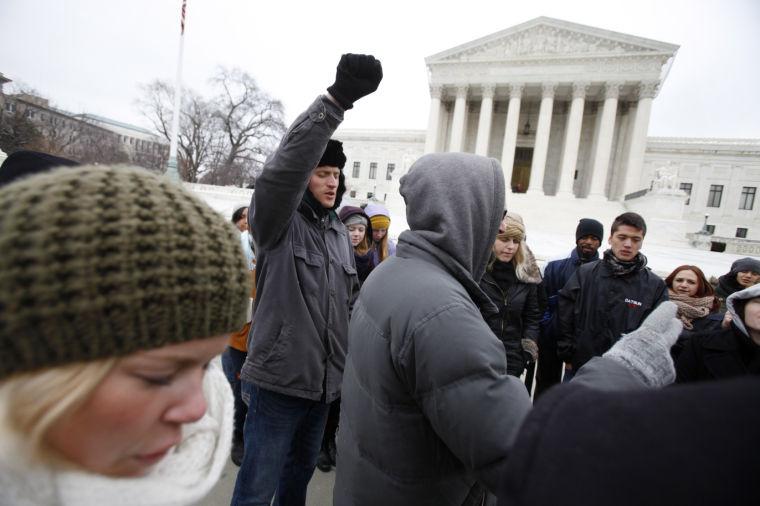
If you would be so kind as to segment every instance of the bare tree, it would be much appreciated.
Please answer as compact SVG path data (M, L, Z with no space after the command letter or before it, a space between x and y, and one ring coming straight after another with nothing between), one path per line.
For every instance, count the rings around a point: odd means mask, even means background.
M178 145L179 167L181 177L185 180L191 182L198 182L203 172L211 154L211 149L218 135L215 125L215 118L214 111L210 104L199 95L191 90L187 90L184 95L183 103L181 111ZM138 99L137 104L142 114L151 121L157 131L168 140L171 141L171 127L173 115L173 105L174 90L172 86L164 81L156 80L149 84L142 86L142 97Z
M0 110L0 147L4 152L9 153L22 149L38 149L42 139L39 131L31 121L25 117L22 110L17 109L13 112L6 113Z
M283 119L283 107L280 101L274 99L259 88L252 76L238 68L229 69L221 67L211 82L218 91L213 101L215 108L215 114L225 138L225 153L220 153L212 170L217 173L217 178L228 184L243 185L253 181L255 174L286 129Z

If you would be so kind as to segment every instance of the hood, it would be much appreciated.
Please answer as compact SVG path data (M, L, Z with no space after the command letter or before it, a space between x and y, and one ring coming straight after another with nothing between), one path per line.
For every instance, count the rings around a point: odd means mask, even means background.
M745 336L750 337L742 317L738 314L743 312L743 305L749 300L760 296L760 284L732 293L726 300L727 311L732 315L732 322Z
M477 283L484 273L502 216L505 202L504 178L502 168L496 160L464 153L437 153L421 156L400 180L400 192L405 201L407 222L411 229L400 234L397 253L402 254L407 245L421 249L433 256L474 296L483 295Z
M372 227L370 219L366 212L359 207L353 206L345 206L338 211L338 216L341 222L345 223L346 219L353 215L359 214L364 217L367 221L367 225L365 234L371 241L372 235Z
M523 261L515 266L515 270L517 278L524 283L533 284L540 284L542 280L542 276L534 255L524 240L519 244L523 254Z

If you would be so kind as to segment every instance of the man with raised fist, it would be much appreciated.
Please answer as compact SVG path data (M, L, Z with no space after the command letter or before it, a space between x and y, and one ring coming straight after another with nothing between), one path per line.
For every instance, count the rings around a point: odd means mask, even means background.
M345 227L335 214L345 190L343 170L346 160L341 143L330 138L355 101L375 91L383 77L380 61L369 55L344 54L338 64L335 82L298 117L264 167L251 202L249 220L257 256L257 296L247 358L241 373L243 397L248 400L249 408L244 430L245 450L232 501L232 505L269 505L276 491L275 505L305 505L307 485L314 471L330 403L339 397L347 347L347 330L350 311L359 289L352 248Z

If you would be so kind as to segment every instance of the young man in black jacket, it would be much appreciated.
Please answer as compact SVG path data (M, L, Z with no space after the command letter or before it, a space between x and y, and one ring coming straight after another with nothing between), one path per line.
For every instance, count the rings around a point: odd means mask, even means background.
M603 259L583 265L573 275L559 293L559 319L560 335L557 345L558 355L566 364L565 380L569 380L580 367L593 357L602 355L624 334L635 330L652 310L669 297L663 280L646 267L647 259L640 251L646 232L645 220L637 213L627 212L614 219L608 241L610 248L604 252Z

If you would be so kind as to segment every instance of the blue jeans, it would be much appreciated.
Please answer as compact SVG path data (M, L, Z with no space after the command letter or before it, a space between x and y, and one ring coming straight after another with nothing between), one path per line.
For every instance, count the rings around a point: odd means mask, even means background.
M243 380L242 385L243 398L249 400L244 432L245 453L236 481L231 506L268 506L276 492L274 506L304 506L306 501L306 489L315 469L329 409L329 404L299 398L270 391Z
M240 372L246 359L246 353L231 347L227 346L221 357L223 370L232 388L234 399L234 437L242 441L244 426L247 410L247 405L243 402L241 394L241 387Z

